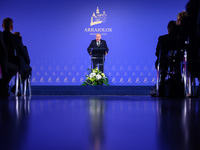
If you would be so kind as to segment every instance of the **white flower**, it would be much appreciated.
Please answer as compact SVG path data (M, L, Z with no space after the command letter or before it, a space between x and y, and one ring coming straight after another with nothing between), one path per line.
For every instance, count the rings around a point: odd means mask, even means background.
M98 80L99 80L103 77L99 74L98 73L96 77L97 79Z
M95 74L94 72L90 74L90 78L94 77L95 75L96 77L96 72Z

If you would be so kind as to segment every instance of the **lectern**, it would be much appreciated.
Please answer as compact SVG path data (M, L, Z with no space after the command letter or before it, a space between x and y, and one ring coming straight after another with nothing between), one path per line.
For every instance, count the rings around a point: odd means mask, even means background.
M93 61L97 60L95 61L101 61L102 59L102 64L98 64L103 66L101 67L104 69L105 56L105 52L106 52L104 48L97 48L92 50L91 61L91 71L93 68ZM104 70L101 71L104 72Z

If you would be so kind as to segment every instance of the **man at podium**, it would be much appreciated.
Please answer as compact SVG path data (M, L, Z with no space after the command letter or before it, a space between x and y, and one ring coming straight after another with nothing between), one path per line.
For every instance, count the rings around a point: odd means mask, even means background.
M87 50L89 54L90 56L91 54L91 60L93 63L93 68L96 68L99 63L99 70L103 72L104 72L104 65L105 57L108 53L109 50L107 46L106 41L101 39L101 34L97 33L99 34L96 34L96 40L92 40L88 48L87 49Z

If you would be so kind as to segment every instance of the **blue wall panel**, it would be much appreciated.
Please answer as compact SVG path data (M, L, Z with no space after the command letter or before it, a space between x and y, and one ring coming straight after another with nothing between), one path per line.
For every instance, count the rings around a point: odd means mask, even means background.
M87 52L87 48L92 40L95 38L95 34L99 31L102 35L102 39L106 40L110 50L105 63L105 71L109 78L111 85L151 85L155 84L156 74L154 67L155 58L155 50L157 42L159 36L167 33L167 23L171 20L175 20L178 13L185 9L185 6L188 0L139 0L141 1L131 0L82 0L28 0L8 1L0 2L0 21L7 17L11 17L14 21L14 31L20 31L23 38L23 42L28 48L30 54L33 70L32 85L80 85L83 81L90 65L90 58ZM96 12L97 6L101 15L105 10L106 20L100 24L90 26L92 14ZM91 32L96 29L97 32Z

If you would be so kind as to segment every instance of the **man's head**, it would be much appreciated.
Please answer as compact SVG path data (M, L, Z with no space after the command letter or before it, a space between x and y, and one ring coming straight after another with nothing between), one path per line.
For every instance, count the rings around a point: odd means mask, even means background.
M3 22L2 26L4 30L7 30L12 31L13 29L13 20L10 18L5 18L3 21Z
M98 43L101 39L101 35L102 34L98 33L96 35L96 40Z
M180 25L183 18L189 15L188 14L186 11L183 11L181 12L177 15L177 23L176 21L177 25Z
M174 22L173 20L169 22L167 27L169 35L170 34L174 34L178 31L176 31L177 26L175 20Z

